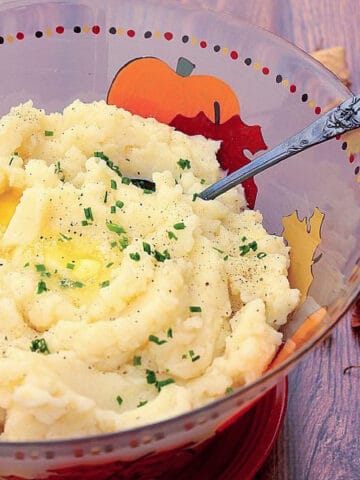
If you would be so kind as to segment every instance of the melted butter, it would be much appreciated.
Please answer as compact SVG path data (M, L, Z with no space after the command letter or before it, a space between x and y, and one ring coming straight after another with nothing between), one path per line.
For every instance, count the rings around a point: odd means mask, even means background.
M114 258L105 258L95 243L83 238L75 237L67 241L45 241L42 245L42 254L46 271L50 273L50 277L44 279L49 289L59 291L64 294L71 297L72 301L78 305L89 302L92 300L101 287L102 283L110 279L110 269L105 266L115 260Z
M0 226L4 227L6 228L9 224L15 212L17 206L23 193L21 189L15 188L10 188L5 192L0 195Z

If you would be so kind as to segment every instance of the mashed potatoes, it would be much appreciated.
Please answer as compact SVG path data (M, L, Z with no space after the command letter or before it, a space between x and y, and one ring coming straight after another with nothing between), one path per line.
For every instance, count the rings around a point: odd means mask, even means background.
M78 101L65 109L63 114L46 115L29 102L14 109L0 121L0 421L0 440L51 439L116 431L160 420L195 408L259 377L270 362L281 341L281 335L277 330L298 303L299 291L290 289L287 278L288 251L281 238L265 233L260 213L244 209L245 201L234 190L213 201L203 201L194 195L222 175L215 155L220 143L199 137L189 137L151 119L144 119L103 103L84 104ZM156 183L156 193L129 184L129 177L152 177Z

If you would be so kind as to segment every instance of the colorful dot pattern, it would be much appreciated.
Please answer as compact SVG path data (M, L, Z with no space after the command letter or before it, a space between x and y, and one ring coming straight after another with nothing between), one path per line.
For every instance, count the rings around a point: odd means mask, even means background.
M144 32L137 32L133 29L125 29L121 27L110 26L107 30L96 24L91 26L85 25L76 25L71 28L59 25L54 28L50 28L35 31L32 35L25 35L25 33L20 31L14 35L0 36L0 46L6 44L11 44L17 41L23 41L26 37L34 37L38 39L55 35L60 36L64 34L66 30L71 31L75 34L88 34L97 35L104 33L132 38L137 36L141 36L146 39L152 39L156 40L163 39L168 42L175 40L175 34L169 31L164 32L147 30ZM273 78L276 84L288 90L291 94L295 94L298 90L296 84L292 83L280 73L272 73L268 65L263 65L250 57L244 57L242 60L238 51L218 44L210 45L206 40L184 34L177 39L182 43L192 45L199 48L211 50L216 54L227 56L233 61L237 61L241 60L246 67L250 67L266 76ZM321 107L306 93L300 93L300 98L301 102L313 110L316 115L320 115L322 111ZM354 155L348 157L351 164L354 160ZM341 136L337 137L338 141Z

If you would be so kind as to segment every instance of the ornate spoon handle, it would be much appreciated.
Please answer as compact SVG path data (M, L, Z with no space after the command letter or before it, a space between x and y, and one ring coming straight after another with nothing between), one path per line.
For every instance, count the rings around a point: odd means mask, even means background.
M202 199L207 200L213 199L239 184L247 179L287 158L292 156L308 148L328 140L338 135L354 129L360 127L360 95L356 95L348 99L316 120L300 132L291 137L279 145L255 159L248 164L215 183L204 190L199 195Z

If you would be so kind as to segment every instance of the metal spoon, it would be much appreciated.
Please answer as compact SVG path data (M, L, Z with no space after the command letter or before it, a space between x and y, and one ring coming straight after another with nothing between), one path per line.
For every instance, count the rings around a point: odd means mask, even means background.
M336 136L360 127L360 94L350 98L320 117L304 129L286 140L277 146L261 155L248 164L216 182L208 187L197 196L207 201L213 199L246 180L287 158L288 158L313 146L326 141ZM131 179L132 183L142 188L146 188L150 190L155 190L155 183L148 180L140 179Z

